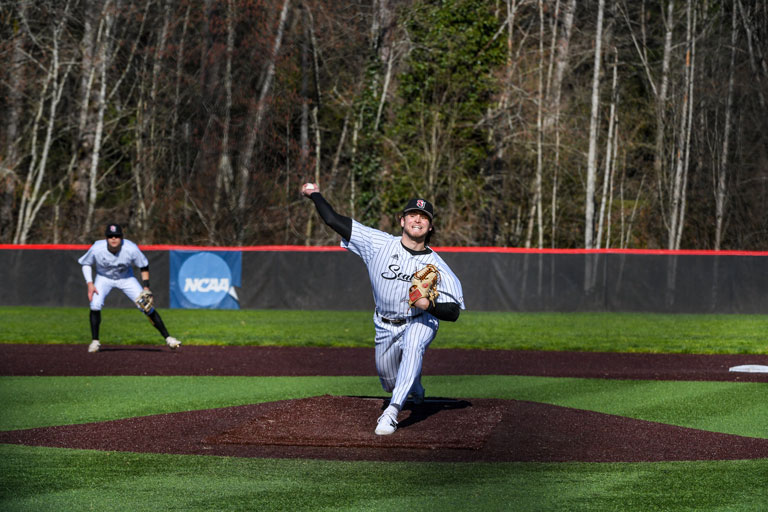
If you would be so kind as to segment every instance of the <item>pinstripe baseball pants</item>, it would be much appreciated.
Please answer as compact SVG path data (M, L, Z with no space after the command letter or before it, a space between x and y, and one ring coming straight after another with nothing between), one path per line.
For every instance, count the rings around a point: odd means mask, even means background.
M400 325L394 325L386 323L380 318L378 314L374 313L374 321L376 334L375 343L375 362L380 381L384 390L392 393L390 404L401 408L412 389L417 390L421 388L421 377L423 357L426 350L437 334L439 323L437 319L431 315L426 313L419 315Z

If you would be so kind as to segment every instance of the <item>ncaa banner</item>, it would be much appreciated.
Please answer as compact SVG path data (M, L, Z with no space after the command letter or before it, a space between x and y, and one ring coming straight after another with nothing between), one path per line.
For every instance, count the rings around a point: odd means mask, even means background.
M235 287L241 287L242 261L242 251L194 251L172 250L170 254L170 308L205 309L240 309L239 301Z

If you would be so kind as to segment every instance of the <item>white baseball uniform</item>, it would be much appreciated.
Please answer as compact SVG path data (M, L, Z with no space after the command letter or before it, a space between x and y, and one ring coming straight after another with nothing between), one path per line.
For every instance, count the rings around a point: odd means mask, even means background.
M92 281L98 293L94 293L90 305L91 311L101 311L107 296L113 288L118 288L133 302L144 289L134 275L133 266L140 268L148 266L148 260L135 243L129 240L122 239L122 245L118 253L114 254L109 251L107 241L102 239L95 242L89 249L77 262L82 265L82 269L86 282ZM94 268L96 272L95 279L92 275Z
M411 251L401 244L401 238L367 226L353 220L350 239L341 241L341 246L361 257L367 266L375 303L374 322L376 332L375 341L375 361L381 384L385 391L392 392L391 403L401 409L410 392L424 393L420 381L424 353L438 332L439 320L421 309L409 307L408 292L413 274L430 263L436 266L440 273L437 302L453 302L465 309L462 287L458 278L438 254L427 247L422 251Z

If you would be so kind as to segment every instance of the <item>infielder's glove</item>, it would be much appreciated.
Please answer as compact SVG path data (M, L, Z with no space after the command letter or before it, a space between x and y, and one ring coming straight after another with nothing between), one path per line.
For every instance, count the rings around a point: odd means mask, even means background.
M146 313L150 313L152 311L154 300L152 292L148 290L143 290L139 296L135 301L138 307Z
M411 282L412 284L409 289L409 306L413 306L415 302L421 298L428 298L433 305L439 294L437 290L437 285L440 279L440 274L436 266L432 264L428 264L422 269L414 273Z

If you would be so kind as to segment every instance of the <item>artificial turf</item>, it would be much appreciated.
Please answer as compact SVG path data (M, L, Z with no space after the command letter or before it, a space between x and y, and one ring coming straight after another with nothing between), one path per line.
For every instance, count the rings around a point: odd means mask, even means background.
M765 485L767 468L765 460L645 463L395 463L265 459L127 453L0 445L3 470L0 474L0 503L4 511L72 511L95 510L126 511L243 511L247 510L326 511L542 510L595 511L762 511L768 501L768 489Z
M632 313L513 313L464 311L456 323L443 322L432 348L582 351L608 352L758 354L768 353L768 315L699 315ZM224 310L171 310L160 311L171 333L188 345L258 345L370 347L373 339L371 311ZM0 343L88 343L90 338L87 308L0 307ZM162 339L137 310L129 308L112 308L103 310L101 336L111 343L128 345L161 343Z
M214 510L570 510L760 511L768 505L768 460L634 463L430 463L354 462L169 455L0 445L0 511L161 510L207 511ZM327 394L383 395L376 377L0 377L0 430L69 424ZM767 319L758 315L560 314L479 313L467 311L456 324L444 323L432 348L465 348L612 351L616 352L765 353ZM528 400L731 434L768 438L768 383L647 381L483 375L453 376L425 375L424 386L445 396ZM161 312L170 330L187 344L372 346L371 312L223 311L166 310ZM88 343L88 312L83 308L24 308L0 307L0 343ZM137 311L116 308L104 310L103 337L122 344L155 344L162 341Z

